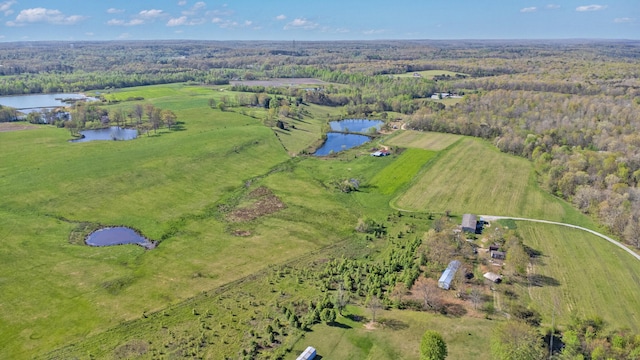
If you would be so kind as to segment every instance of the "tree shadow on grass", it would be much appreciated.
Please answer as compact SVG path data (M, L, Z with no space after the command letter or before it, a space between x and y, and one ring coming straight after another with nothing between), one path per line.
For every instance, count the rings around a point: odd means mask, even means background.
M533 274L528 276L529 283L533 286L539 287L548 286L560 286L561 284L557 279L545 275L537 274Z
M364 320L365 319L361 316L352 314L349 314L344 316L346 318L347 318L352 321L356 322L360 322Z
M184 131L186 130L185 123L180 121L177 122L171 126L171 131Z
M331 322L326 325L328 325L332 327L340 328L345 329L351 329L352 327L346 324L345 324L338 322Z

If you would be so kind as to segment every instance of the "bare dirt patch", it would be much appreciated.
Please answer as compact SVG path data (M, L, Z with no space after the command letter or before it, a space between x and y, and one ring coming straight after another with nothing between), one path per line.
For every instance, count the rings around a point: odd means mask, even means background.
M28 130L32 130L38 128L38 126L30 124L20 123L6 122L4 123L0 123L0 132L8 132L15 131Z
M241 222L250 221L266 215L271 214L286 208L286 205L269 189L263 186L254 190L247 195L246 199L250 200L250 204L234 209L231 213L227 215L227 220L233 222Z

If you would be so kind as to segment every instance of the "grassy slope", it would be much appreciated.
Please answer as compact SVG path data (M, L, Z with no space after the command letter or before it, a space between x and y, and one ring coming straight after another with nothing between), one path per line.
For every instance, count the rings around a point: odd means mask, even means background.
M427 313L420 312L391 310L380 312L379 317L380 321L389 324L372 330L365 328L363 323L354 321L347 317L338 317L336 324L330 325L321 324L314 327L312 332L306 334L304 338L297 342L286 359L295 359L308 345L316 347L318 355L328 359L419 359L419 345L422 334L427 330L435 330L441 333L448 346L449 358L454 359L472 358L477 359L489 359L488 343L491 334L489 330L492 325L489 320L466 317L456 319ZM364 309L350 306L344 315L355 314L365 317L369 314L362 313Z
M483 141L471 138L465 138L433 161L425 174L416 180L408 191L402 194L395 200L394 205L399 208L408 210L442 212L449 210L456 214L469 213L528 217L558 221L564 221L581 225L592 225L590 221L569 206L543 192L537 185L532 165L525 159L501 153Z
M387 141L388 144L398 146L413 148L418 148L427 150L440 151L446 149L446 148L462 138L462 137L458 135L429 132L423 132L408 130L406 131L398 131L393 137Z
M161 131L159 136L145 136L130 142L67 143L68 131L50 128L0 134L3 165L0 171L0 236L3 244L0 255L3 295L3 303L0 309L0 357L22 357L99 332L124 320L137 318L145 311L153 311L207 289L217 286L336 240L341 235L339 225L327 220L311 227L301 223L293 205L279 215L288 221L287 225L277 226L277 222L254 224L252 229L257 235L248 239L230 236L225 224L207 215L206 209L251 178L267 173L272 166L289 159L271 130L254 119L230 112L209 109L207 103L211 90L173 85L168 87L149 87L127 91L127 96L143 96L158 107L174 109L185 131ZM153 239L176 232L154 250L146 252L135 246L92 248L72 245L66 240L73 225L59 218L132 226ZM282 227L305 229L309 237L282 236ZM317 191L317 183L297 188L306 194ZM317 236L320 229L336 229L335 236ZM318 201L317 213L334 209L321 207L327 202Z
M636 332L640 331L640 301L639 297L640 281L640 262L617 247L593 235L582 231L551 225L517 222L517 226L526 244L543 253L533 268L533 273L549 277L548 285L527 287L526 283L519 286L521 296L525 299L529 298L533 305L543 316L546 323L550 325L554 304L558 304L555 315L557 324L567 324L573 314L583 318L601 316L611 328L629 328Z

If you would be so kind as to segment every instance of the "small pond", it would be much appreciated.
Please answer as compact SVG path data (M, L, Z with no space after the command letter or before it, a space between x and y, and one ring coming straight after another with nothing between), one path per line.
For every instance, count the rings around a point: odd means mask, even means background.
M366 133L372 128L379 130L384 123L384 122L379 120L357 119L346 119L339 121L332 121L329 123L332 131L339 132L351 132Z
M52 108L71 105L71 103L67 103L61 100L68 99L74 99L88 101L94 101L98 99L85 96L84 94L65 93L57 93L53 94L34 94L24 95L0 96L0 105L15 108L25 113L28 113L32 111L36 111L43 108Z
M104 140L130 140L135 139L138 135L138 131L135 129L129 129L117 127L109 127L109 128L93 130L84 130L79 133L83 136L70 142L84 142Z
M153 249L156 244L140 235L132 229L125 227L107 227L95 231L89 235L85 241L86 245L97 246L107 246L129 244L134 244L139 245L147 249Z
M327 133L327 138L325 142L314 154L316 156L324 156L337 152L352 148L363 144L371 140L369 136L355 134L335 133Z

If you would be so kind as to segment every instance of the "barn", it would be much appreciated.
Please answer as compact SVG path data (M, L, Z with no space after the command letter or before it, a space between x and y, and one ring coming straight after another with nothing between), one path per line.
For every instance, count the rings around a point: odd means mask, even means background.
M477 228L477 224L478 224L476 215L470 214L464 214L462 218L462 224L461 226L463 231L473 233L475 233Z
M449 289L457 271L461 265L460 261L455 260L450 262L448 266L443 273L440 278L438 282L439 287L445 290Z

